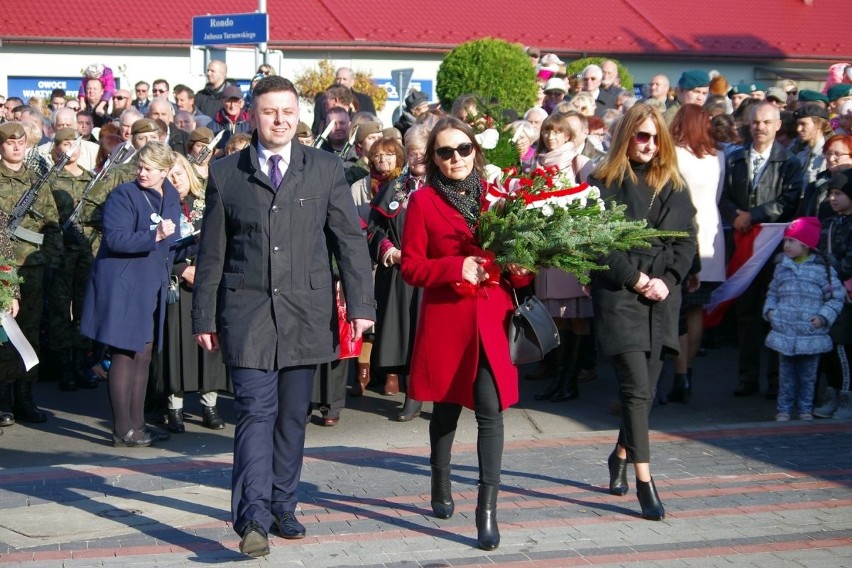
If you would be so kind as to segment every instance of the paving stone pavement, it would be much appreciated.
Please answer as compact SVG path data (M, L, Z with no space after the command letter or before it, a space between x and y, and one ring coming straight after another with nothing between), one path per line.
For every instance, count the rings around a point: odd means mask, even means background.
M745 402L730 397L730 381L709 388L690 404L655 408L652 441L654 477L668 514L662 523L642 520L634 491L620 498L608 494L606 460L616 436L615 419L604 411L613 391L605 376L584 387L583 404L558 406L530 402L542 383L523 382L522 404L507 413L507 440L498 513L502 541L497 551L477 550L473 518L476 505L477 458L472 414L465 413L454 450L452 480L456 511L451 520L434 519L429 506L428 416L407 424L388 424L386 416L402 402L375 395L353 400L337 429L311 426L300 490L300 517L309 534L300 542L271 538L271 555L261 559L243 558L229 521L230 444L231 427L212 438L198 426L159 449L114 451L106 446L106 430L95 407L105 388L94 392L91 407L63 408L63 397L53 398L47 384L39 394L54 414L53 425L40 431L16 425L0 436L0 565L28 567L179 567L238 562L240 566L329 567L365 566L430 568L464 566L548 567L574 566L671 567L852 567L852 423L836 420L772 423L773 403L755 397ZM721 376L730 357L720 352L712 362ZM80 437L92 448L77 452Z

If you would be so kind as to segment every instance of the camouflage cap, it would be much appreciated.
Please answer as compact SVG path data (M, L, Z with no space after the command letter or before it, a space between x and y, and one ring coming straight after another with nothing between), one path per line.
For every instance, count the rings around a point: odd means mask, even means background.
M213 131L209 128L203 126L199 126L194 129L190 134L188 144L190 146L196 142L202 142L205 144L209 144L213 140L214 136Z
M0 143L3 143L9 139L18 139L26 137L26 133L22 125L16 122L7 122L0 125Z
M134 136L138 134L155 132L157 133L161 132L156 123L153 119L144 118L138 120L134 122L131 128L131 134Z
M62 128L57 130L54 137L54 143L58 144L65 141L74 140L77 138L78 134L76 130L72 128Z

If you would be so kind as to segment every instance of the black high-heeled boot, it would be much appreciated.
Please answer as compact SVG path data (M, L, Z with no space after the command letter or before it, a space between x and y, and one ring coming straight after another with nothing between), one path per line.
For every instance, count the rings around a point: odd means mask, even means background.
M583 337L572 333L565 348L562 353L563 360L562 371L562 381L557 390L548 399L553 402L559 402L577 399L580 395L577 377L578 377L581 345L583 344Z
M613 495L622 496L626 494L629 490L627 475L628 460L625 458L619 458L617 452L616 448L610 455L608 459L608 464L610 477L609 484L609 492Z
M478 494L477 507L475 512L475 516L477 532L477 542L480 549L488 551L494 550L499 547L500 539L499 529L497 522L496 509L498 490L497 485L490 485L480 484Z
M637 494L642 511L642 517L648 520L659 521L665 518L665 511L659 497L652 477L647 483L636 479Z
M438 519L447 519L453 516L454 510L454 503L451 490L450 467L439 468L433 466L431 469L431 505L433 512Z
M576 336L568 330L560 330L560 343L558 347L550 352L548 355L553 354L556 369L552 379L544 391L534 395L534 400L549 400L563 389L568 378L568 374L572 372L571 368L565 366L565 353L569 351L573 351L573 347L569 347L569 344L573 345L576 341Z

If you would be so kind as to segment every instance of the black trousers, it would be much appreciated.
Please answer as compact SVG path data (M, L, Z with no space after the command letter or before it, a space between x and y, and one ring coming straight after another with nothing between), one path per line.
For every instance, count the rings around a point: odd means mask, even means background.
M499 396L493 375L484 352L480 349L480 366L474 384L474 410L477 423L477 450L479 466L479 484L498 486L500 482L504 439L503 416ZM451 450L462 405L436 402L433 407L433 414L429 429L431 448L430 463L433 467L444 468L449 467L451 458Z
M774 272L774 263L770 261L761 270L750 285L737 300L734 307L736 315L739 350L739 380L750 385L759 385L761 356L764 350L768 351L768 362L767 377L769 390L778 391L779 360L777 352L766 349L764 343L770 327L761 315L768 288Z
M626 448L629 459L635 463L650 463L649 426L649 417L663 363L659 357L649 357L647 352L629 352L612 356L618 380L620 401L622 405L622 421L619 434L618 444Z

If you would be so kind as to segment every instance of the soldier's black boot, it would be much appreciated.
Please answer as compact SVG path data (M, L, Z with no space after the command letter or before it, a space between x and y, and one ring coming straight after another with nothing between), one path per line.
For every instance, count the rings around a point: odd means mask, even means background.
M12 388L12 382L7 381L5 382L0 382L0 427L10 426L15 424L15 416L14 418L12 399L13 401Z
M14 405L14 413L17 419L22 422L42 423L47 421L47 415L40 409L34 403L32 387L34 381L28 380L16 380L14 386L14 394L15 398Z
M61 351L56 351L61 369L61 374L59 384L60 390L67 392L76 391L78 387L72 362L72 355L70 350L65 350Z

